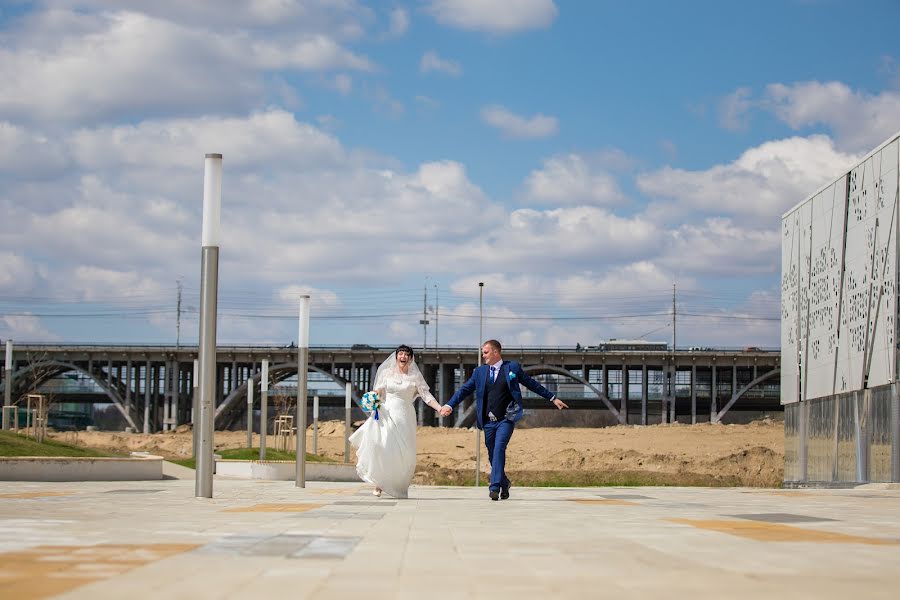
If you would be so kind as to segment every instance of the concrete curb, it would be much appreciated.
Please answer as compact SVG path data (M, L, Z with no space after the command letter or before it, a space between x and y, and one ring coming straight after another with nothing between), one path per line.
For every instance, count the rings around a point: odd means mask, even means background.
M143 454L134 454L130 457L9 457L0 459L0 481L119 481L158 480L163 478L163 457Z
M215 475L244 479L250 479L292 481L296 479L296 463L292 461L222 460L216 459ZM354 464L306 462L306 479L310 481L353 482L361 482Z

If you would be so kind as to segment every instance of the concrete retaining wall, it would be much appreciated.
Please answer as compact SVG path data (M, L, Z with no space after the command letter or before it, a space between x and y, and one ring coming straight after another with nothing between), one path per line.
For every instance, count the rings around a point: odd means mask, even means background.
M154 480L163 478L163 458L158 456L147 455L128 458L88 457L12 457L0 458L0 481L105 481Z
M292 461L264 461L230 460L216 460L215 475L247 479L280 480L296 480L296 463ZM306 479L310 481L325 481L356 482L361 481L357 474L355 465L351 464L306 462Z

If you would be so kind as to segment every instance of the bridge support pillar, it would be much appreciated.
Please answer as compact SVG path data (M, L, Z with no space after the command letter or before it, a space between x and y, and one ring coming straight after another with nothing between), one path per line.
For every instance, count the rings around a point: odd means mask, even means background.
M641 393L641 425L647 426L647 420L648 388L648 374L647 365L643 363L642 368Z
M696 424L697 420L697 371L696 364L693 364L691 370L691 420L691 425Z

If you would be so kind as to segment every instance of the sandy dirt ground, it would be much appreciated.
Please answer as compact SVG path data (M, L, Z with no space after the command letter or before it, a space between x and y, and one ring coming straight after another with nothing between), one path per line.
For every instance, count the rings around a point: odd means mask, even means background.
M521 428L516 431L508 448L507 470L515 485L538 485L552 483L573 485L634 484L663 485L734 485L779 487L783 479L784 438L782 422L766 419L744 425L685 425L621 426L602 428ZM423 427L418 430L416 484L468 483L474 478L475 430ZM147 435L110 432L63 432L50 434L53 439L119 453L145 451L171 459L190 458L192 434L188 426L181 426L177 431ZM344 461L344 424L338 421L319 423L316 449L323 457ZM220 431L215 434L215 449L246 447L246 431ZM489 473L488 461L482 446L482 473ZM311 427L307 439L307 451L314 450ZM266 446L276 448L276 440L269 435ZM253 446L259 446L259 435L254 435Z

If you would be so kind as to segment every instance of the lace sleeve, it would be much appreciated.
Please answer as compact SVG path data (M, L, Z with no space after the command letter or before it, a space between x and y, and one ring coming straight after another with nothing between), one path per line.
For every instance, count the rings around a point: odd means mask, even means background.
M441 406L431 393L428 385L420 374L416 379L416 386L418 394L426 404L435 410L439 410Z

